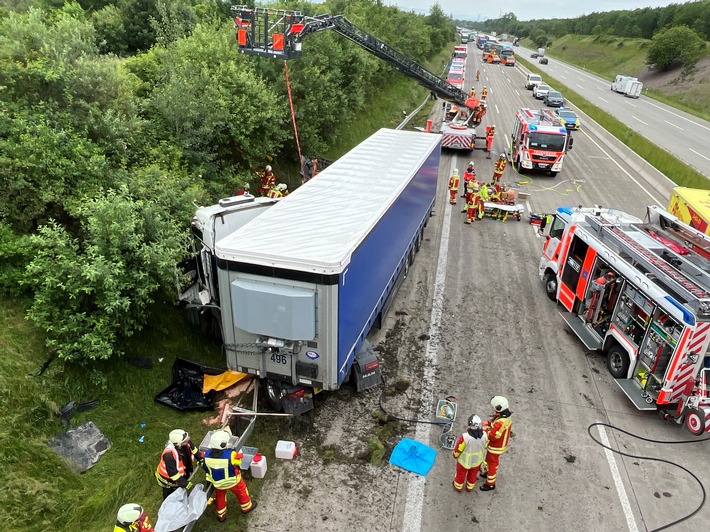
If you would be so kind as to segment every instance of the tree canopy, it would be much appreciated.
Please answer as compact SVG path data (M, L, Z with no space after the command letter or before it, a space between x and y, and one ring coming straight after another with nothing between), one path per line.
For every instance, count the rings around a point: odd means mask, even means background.
M676 61L688 67L694 65L704 52L705 44L698 34L687 26L681 25L671 27L660 31L653 37L647 55L647 62L662 71L667 71Z

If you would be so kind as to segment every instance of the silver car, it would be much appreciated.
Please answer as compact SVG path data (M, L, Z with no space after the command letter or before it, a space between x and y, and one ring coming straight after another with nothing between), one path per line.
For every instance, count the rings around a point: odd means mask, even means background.
M544 102L546 106L553 107L560 107L564 105L565 101L561 93L555 90L551 90L544 96Z

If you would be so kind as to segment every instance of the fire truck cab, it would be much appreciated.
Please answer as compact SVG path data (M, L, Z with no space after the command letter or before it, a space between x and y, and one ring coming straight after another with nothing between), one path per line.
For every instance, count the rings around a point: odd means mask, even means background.
M524 108L518 110L513 123L511 149L511 160L520 173L534 170L547 172L554 177L561 170L565 154L572 149L572 138L564 125L549 109L532 109Z
M649 206L644 220L614 209L561 207L550 222L539 266L539 274L549 298L560 303L565 309L559 313L588 349L606 353L608 369L622 390L639 410L660 410L666 417L685 424L694 435L710 432L710 402L706 387L710 372L710 237L685 224L671 214L657 206Z

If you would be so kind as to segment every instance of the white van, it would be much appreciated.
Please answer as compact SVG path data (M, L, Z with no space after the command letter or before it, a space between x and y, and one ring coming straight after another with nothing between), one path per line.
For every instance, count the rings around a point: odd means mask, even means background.
M529 90L533 90L533 89L537 84L542 83L542 78L540 75L536 74L528 73L526 79L525 84L525 88Z

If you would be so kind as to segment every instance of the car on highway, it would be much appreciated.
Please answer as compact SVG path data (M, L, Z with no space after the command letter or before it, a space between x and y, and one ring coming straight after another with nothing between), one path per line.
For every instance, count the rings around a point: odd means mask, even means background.
M562 107L565 102L564 98L560 92L553 90L549 90L544 97L544 102L546 106L551 107Z
M544 83L538 83L533 89L533 96L537 99L542 100L547 95L550 90L552 90L550 86Z
M525 88L529 90L533 90L536 85L540 83L542 83L542 78L540 75L536 74L527 74L526 80L525 83Z
M553 111L554 113L568 130L578 130L580 127L580 120L578 116L575 112L568 108L562 107Z
M538 58L538 53L536 52L534 52L530 54L530 57L533 58Z
M543 56L544 57L540 57L538 62L540 63L538 64L543 64L547 65L548 63L548 58Z

